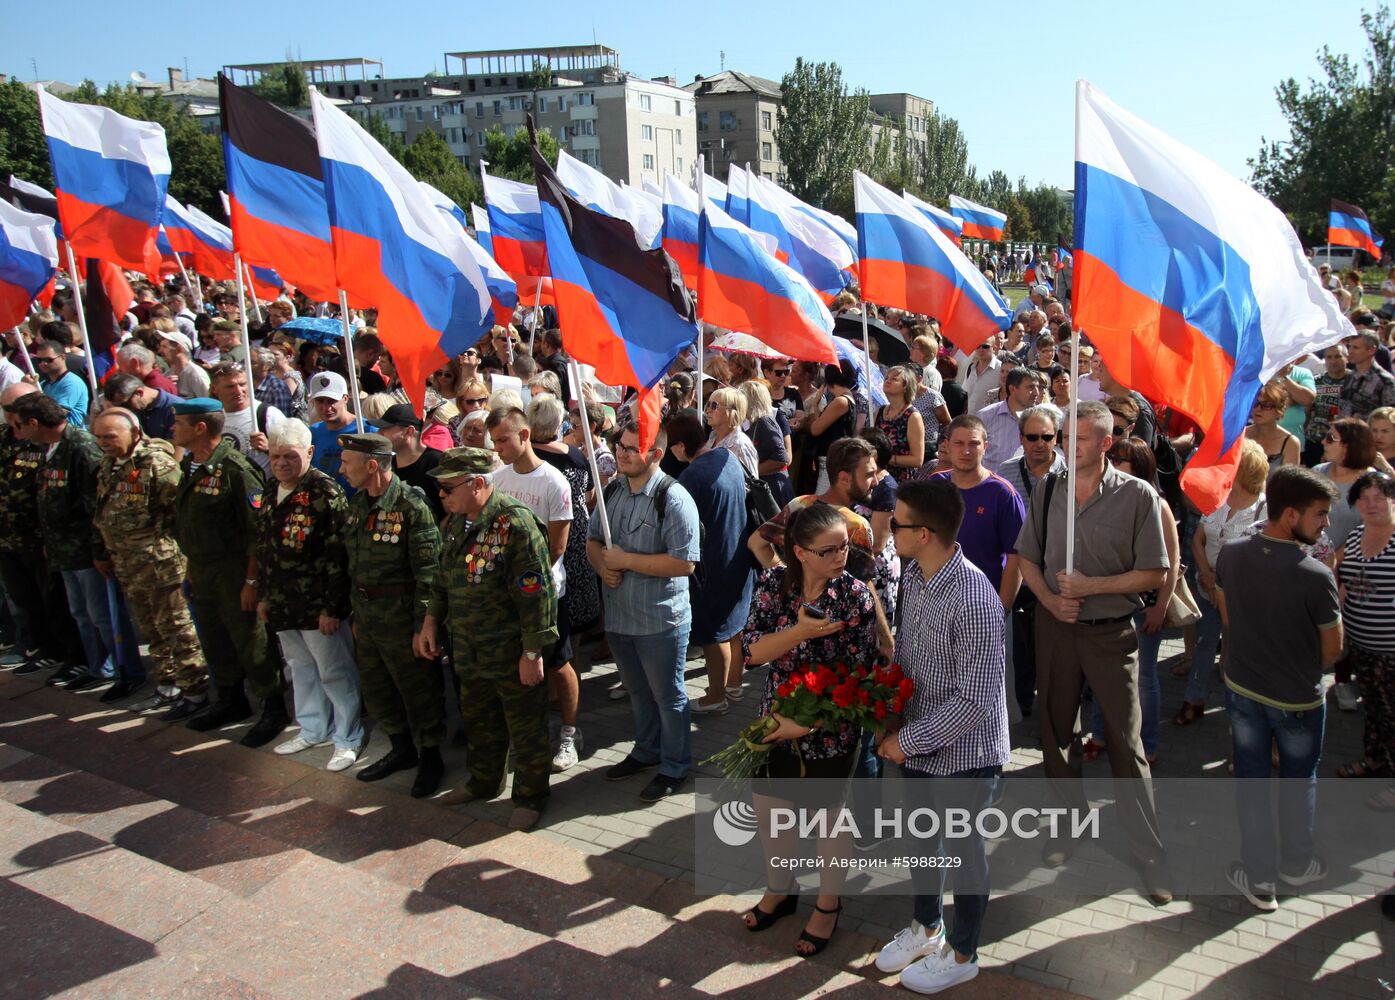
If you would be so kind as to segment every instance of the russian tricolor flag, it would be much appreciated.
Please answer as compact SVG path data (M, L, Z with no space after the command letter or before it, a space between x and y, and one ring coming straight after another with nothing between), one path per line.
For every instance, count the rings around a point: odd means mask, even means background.
M704 207L700 225L698 299L702 321L732 330L751 334L785 356L795 359L837 364L832 340L833 318L817 293L797 271L762 248L748 231L719 208L710 204Z
M902 198L923 214L933 223L957 246L961 244L963 233L963 224L949 213L918 198L908 192L903 191Z
M312 107L332 230L337 285L376 305L380 318L380 333L417 411L424 412L424 390L429 374L477 342L492 326L490 295L480 269L469 255L459 226L435 205L407 170L345 113L317 91L312 91Z
M506 325L512 322L514 310L518 303L517 284L503 271L481 243L468 237L465 231L464 212L450 198L430 184L421 181L422 188L440 211L449 217L461 227L460 234L467 253L480 269L490 294L495 325ZM484 212L477 206L471 205L472 212Z
M534 145L532 153L560 324L567 350L576 361L592 365L601 383L633 386L640 391L639 432L642 447L649 447L657 433L661 399L653 388L680 352L695 341L699 333L692 300L684 287L677 266L662 249L642 250L630 224L587 208L567 193L559 179Z
M537 189L531 185L492 176L482 167L481 171L494 257L501 267L517 279L523 276L542 276L548 274L547 247Z
M743 224L750 225L750 209L748 187L748 175L746 171L734 164L729 167L726 194L725 210L733 219Z
M1007 219L1005 214L955 195L950 195L950 214L962 224L962 237L998 242L1003 239Z
M696 288L699 271L699 205L697 193L672 174L665 173L664 184L662 246L678 265L687 285L691 288ZM703 176L704 199L709 206L723 208L725 188L710 177ZM775 253L776 245L774 237L746 229L761 247L771 254ZM717 188L715 192L706 189L710 186Z
M63 223L63 235L77 256L104 259L129 270L158 275L160 262L157 240L171 168L162 126L128 118L102 106L74 104L60 100L39 87L38 95L55 183L58 211Z
M1214 511L1224 499L1232 483L1246 425L1260 387L1285 364L1352 331L1332 296L1324 292L1287 218L1261 195L1202 156L1114 104L1084 80L1077 84L1074 316L1118 381L1156 402L1175 408L1199 424L1205 438L1182 474L1182 487L1203 512Z
M1364 211L1358 207L1332 198L1329 216L1328 244L1356 247L1363 250L1378 261L1380 257L1384 239L1374 232Z
M753 213L757 204L774 214L789 237L791 250L789 263L806 278L811 286L829 301L846 287L856 269L855 230L853 247L849 246L843 236L812 211L804 211L808 206L770 180L752 174L749 178Z
M1011 312L987 279L931 220L902 198L862 174L854 172L854 192L860 247L861 288L865 300L936 317L946 335L968 354L1011 323Z
M188 260L193 270L216 280L229 280L235 277L234 256L231 230L201 213L194 214L196 210L184 207L167 195L163 224L164 233L172 250Z
M23 321L28 314L31 304L53 278L56 272L58 253L53 220L44 216L26 212L0 200L0 329L7 330Z
M475 232L475 237L478 243L493 257L493 246L487 210L471 202L470 209L471 225Z
M659 245L663 220L661 199L655 198L642 189L621 187L594 168L559 150L556 171L558 177L570 193L585 205L612 217L629 221L634 228L640 245L649 250Z

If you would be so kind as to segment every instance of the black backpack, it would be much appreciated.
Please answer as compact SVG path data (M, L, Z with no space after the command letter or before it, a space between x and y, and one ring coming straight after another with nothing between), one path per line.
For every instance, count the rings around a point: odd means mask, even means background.
M676 479L660 471L655 474L660 478L653 499L657 514L657 523L661 530L665 519L667 507L667 498L670 488L677 483ZM702 545L705 540L705 526L699 517L699 559L695 561L695 568L689 579L701 586L704 576L701 555ZM625 485L625 477L618 476L603 490L603 496L607 505L613 504L620 495L620 491Z

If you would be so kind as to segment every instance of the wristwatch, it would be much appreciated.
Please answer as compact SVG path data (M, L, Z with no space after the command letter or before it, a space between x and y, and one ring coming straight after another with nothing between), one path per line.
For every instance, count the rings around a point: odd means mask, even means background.
M256 587L257 585L257 580L253 579L247 579L243 582L245 586Z
M537 660L541 658L541 652L534 650L524 650L523 656L530 660Z

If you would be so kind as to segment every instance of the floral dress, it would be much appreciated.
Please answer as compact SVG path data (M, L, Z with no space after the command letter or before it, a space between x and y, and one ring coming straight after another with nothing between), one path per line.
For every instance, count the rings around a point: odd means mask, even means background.
M841 633L805 641L770 663L759 711L768 716L776 690L795 672L821 663L871 664L879 657L874 601L868 587L846 572L829 582L824 592L810 604L847 625ZM799 591L785 591L781 585L787 568L778 565L759 574L749 617L741 636L744 660L749 661L751 645L766 635L794 626L802 600ZM794 742L802 759L827 759L854 753L859 747L860 730L844 722L831 729L818 729Z
M886 433L890 441L893 456L907 455L910 451L909 428L909 419L913 410L911 406L905 406L895 418L886 416L889 407L885 406L877 410L875 426ZM888 470L898 481L916 478L919 473L919 468L891 466Z
M894 533L888 537L883 549L875 554L875 572L874 585L888 622L895 622L901 574L901 561L895 549ZM880 478L871 491L866 505L855 505L854 510L865 518L871 526L873 513L894 513L897 496L897 481L889 472ZM919 469L908 469L909 473L918 474Z

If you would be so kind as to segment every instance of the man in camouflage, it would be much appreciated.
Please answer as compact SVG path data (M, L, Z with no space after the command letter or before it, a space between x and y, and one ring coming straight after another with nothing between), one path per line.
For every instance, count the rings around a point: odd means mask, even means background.
M52 620L52 603L45 599L49 583L40 537L34 529L37 522L38 473L45 457L43 445L16 437L9 406L21 397L40 391L31 382L12 383L0 393L0 405L6 410L6 426L0 430L0 576L15 613L15 649L0 658L0 667L15 668L15 674L27 674L62 666L60 634L72 621Z
M436 792L445 771L439 747L444 733L444 706L439 669L433 661L416 656L414 638L424 618L433 581L438 571L440 539L433 515L420 490L394 475L394 453L390 440L381 434L343 434L340 473L356 491L350 501L345 544L348 556L356 656L364 704L392 741L387 755L357 773L358 780L375 781L415 765L417 772L410 794L420 799Z
M111 558L96 563L105 576L114 573L124 589L135 625L148 644L156 667L157 693L131 707L135 711L167 710L164 719L174 721L190 717L206 705L207 673L181 588L188 567L175 538L175 499L180 477L178 466L166 447L143 436L137 416L124 408L108 408L92 422L92 431L104 455L98 477L95 520Z
M48 453L38 477L38 524L50 570L61 576L84 655L70 670L57 673L54 679L68 690L81 691L101 684L103 668L109 655L122 671L118 681L101 698L108 703L130 695L145 682L139 660L129 664L117 646L107 579L94 567L109 556L93 520L96 504L96 483L103 455L91 433L69 421L65 407L43 393L31 393L16 400L8 409L17 436L41 447Z
M244 684L262 704L262 717L240 741L246 746L261 747L281 732L288 724L278 663L269 653L265 624L256 616L256 515L262 500L264 481L260 468L243 454L232 439L223 439L224 410L217 399L202 397L174 403L173 443L185 451L176 498L176 536L188 562L189 589L195 624L217 692L217 703L188 721L188 728L202 732L243 721L253 715Z
M557 640L557 605L546 531L529 507L494 489L490 478L494 454L484 449L458 448L449 450L434 471L449 516L444 527L441 562L417 642L418 654L433 659L440 653L437 626L444 619L449 628L454 668L459 675L470 779L465 789L442 798L443 803L493 799L502 791L510 741L516 754L512 799L515 806L509 826L527 830L535 824L547 800L551 758L542 654Z

